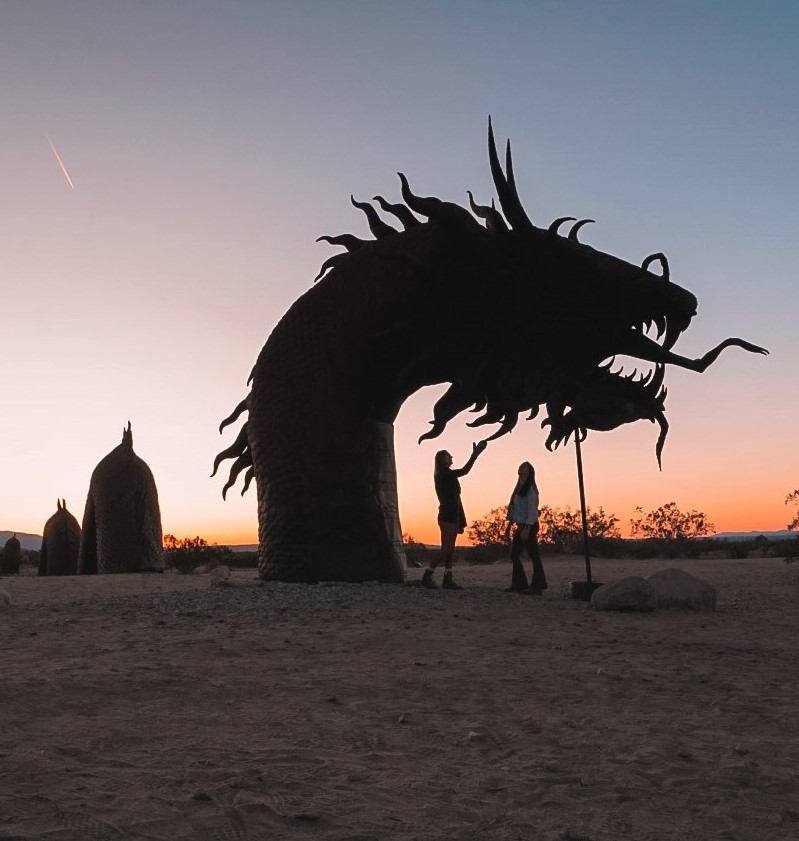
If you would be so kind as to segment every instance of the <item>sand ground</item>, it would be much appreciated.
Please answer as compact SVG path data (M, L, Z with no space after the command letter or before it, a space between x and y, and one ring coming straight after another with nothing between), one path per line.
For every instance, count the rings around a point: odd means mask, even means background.
M506 594L510 565L458 568L464 592L431 592L414 586L314 587L258 586L252 573L236 572L228 587L213 586L211 576L112 576L59 579L2 578L13 604L0 610L0 839L77 839L337 839L447 839L611 841L618 839L767 841L799 840L799 622L799 565L776 560L594 561L594 578L605 581L675 565L700 575L718 588L716 613L599 613L568 597L568 581L585 577L581 558L544 558L551 586L542 598Z

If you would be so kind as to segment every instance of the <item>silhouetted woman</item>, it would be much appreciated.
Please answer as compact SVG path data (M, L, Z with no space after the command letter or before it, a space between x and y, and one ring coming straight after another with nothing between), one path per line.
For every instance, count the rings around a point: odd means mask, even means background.
M467 523L460 496L461 492L459 479L470 471L480 453L486 449L486 441L473 444L472 454L461 469L452 469L453 459L449 452L445 450L437 452L435 457L434 482L439 504L438 522L441 535L441 550L424 572L421 583L427 588L435 588L434 569L443 561L445 569L442 585L444 589L463 589L453 580L452 571L453 557L457 535L463 532Z
M538 547L539 517L539 494L535 479L534 467L528 462L523 462L518 469L518 481L512 493L508 506L508 523L506 531L506 537L512 536L510 555L512 563L512 581L508 592L525 592L539 596L547 586L546 578ZM521 559L522 553L525 548L533 561L533 575L529 586Z

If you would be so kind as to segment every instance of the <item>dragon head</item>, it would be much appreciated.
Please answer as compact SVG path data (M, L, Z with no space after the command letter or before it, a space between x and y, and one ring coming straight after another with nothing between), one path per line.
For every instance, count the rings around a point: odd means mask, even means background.
M449 244L453 262L445 262L425 292L428 301L412 335L404 322L395 332L417 349L396 377L405 396L422 386L446 381L452 385L434 406L431 428L420 440L438 436L454 416L467 409L483 413L469 425L500 424L487 441L513 430L522 412L534 418L542 404L547 405L550 448L567 439L572 432L584 436L587 429L610 429L641 418L659 422L661 431L656 450L659 463L666 431L662 382L666 363L702 372L726 346L736 345L753 352L768 352L741 339L728 339L699 360L687 360L671 350L697 313L697 299L690 291L672 282L667 258L660 252L648 255L639 266L579 242L578 231L593 220L562 216L543 229L533 224L521 203L515 181L510 143L506 147L504 167L500 162L489 117L488 134L489 163L499 205L479 205L469 191L470 212L456 204L413 194L405 176L400 172L403 205L392 205L381 197L374 197L381 209L399 218L405 230L429 227L441 232ZM611 372L606 360L623 355L658 366L650 377L641 379ZM366 215L377 241L404 235L380 219L373 206L353 201ZM355 252L367 241L346 235L321 238ZM348 261L350 254L337 254L325 261L318 277ZM560 231L567 222L573 223L565 235ZM425 225L413 213L427 218Z

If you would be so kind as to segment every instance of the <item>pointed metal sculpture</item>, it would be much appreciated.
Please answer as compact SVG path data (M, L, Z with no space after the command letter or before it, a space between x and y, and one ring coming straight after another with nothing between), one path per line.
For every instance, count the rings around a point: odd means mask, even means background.
M123 432L122 442L99 462L92 474L84 514L79 553L78 574L144 572L164 572L161 519L156 486L150 467L133 451L131 426L129 422Z

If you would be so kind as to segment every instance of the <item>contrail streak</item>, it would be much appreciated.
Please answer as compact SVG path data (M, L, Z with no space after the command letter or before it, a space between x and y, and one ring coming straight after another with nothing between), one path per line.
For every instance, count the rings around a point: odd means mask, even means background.
M63 162L50 137L48 135L47 139L51 149L63 174L70 187L74 190L75 186L66 167Z

